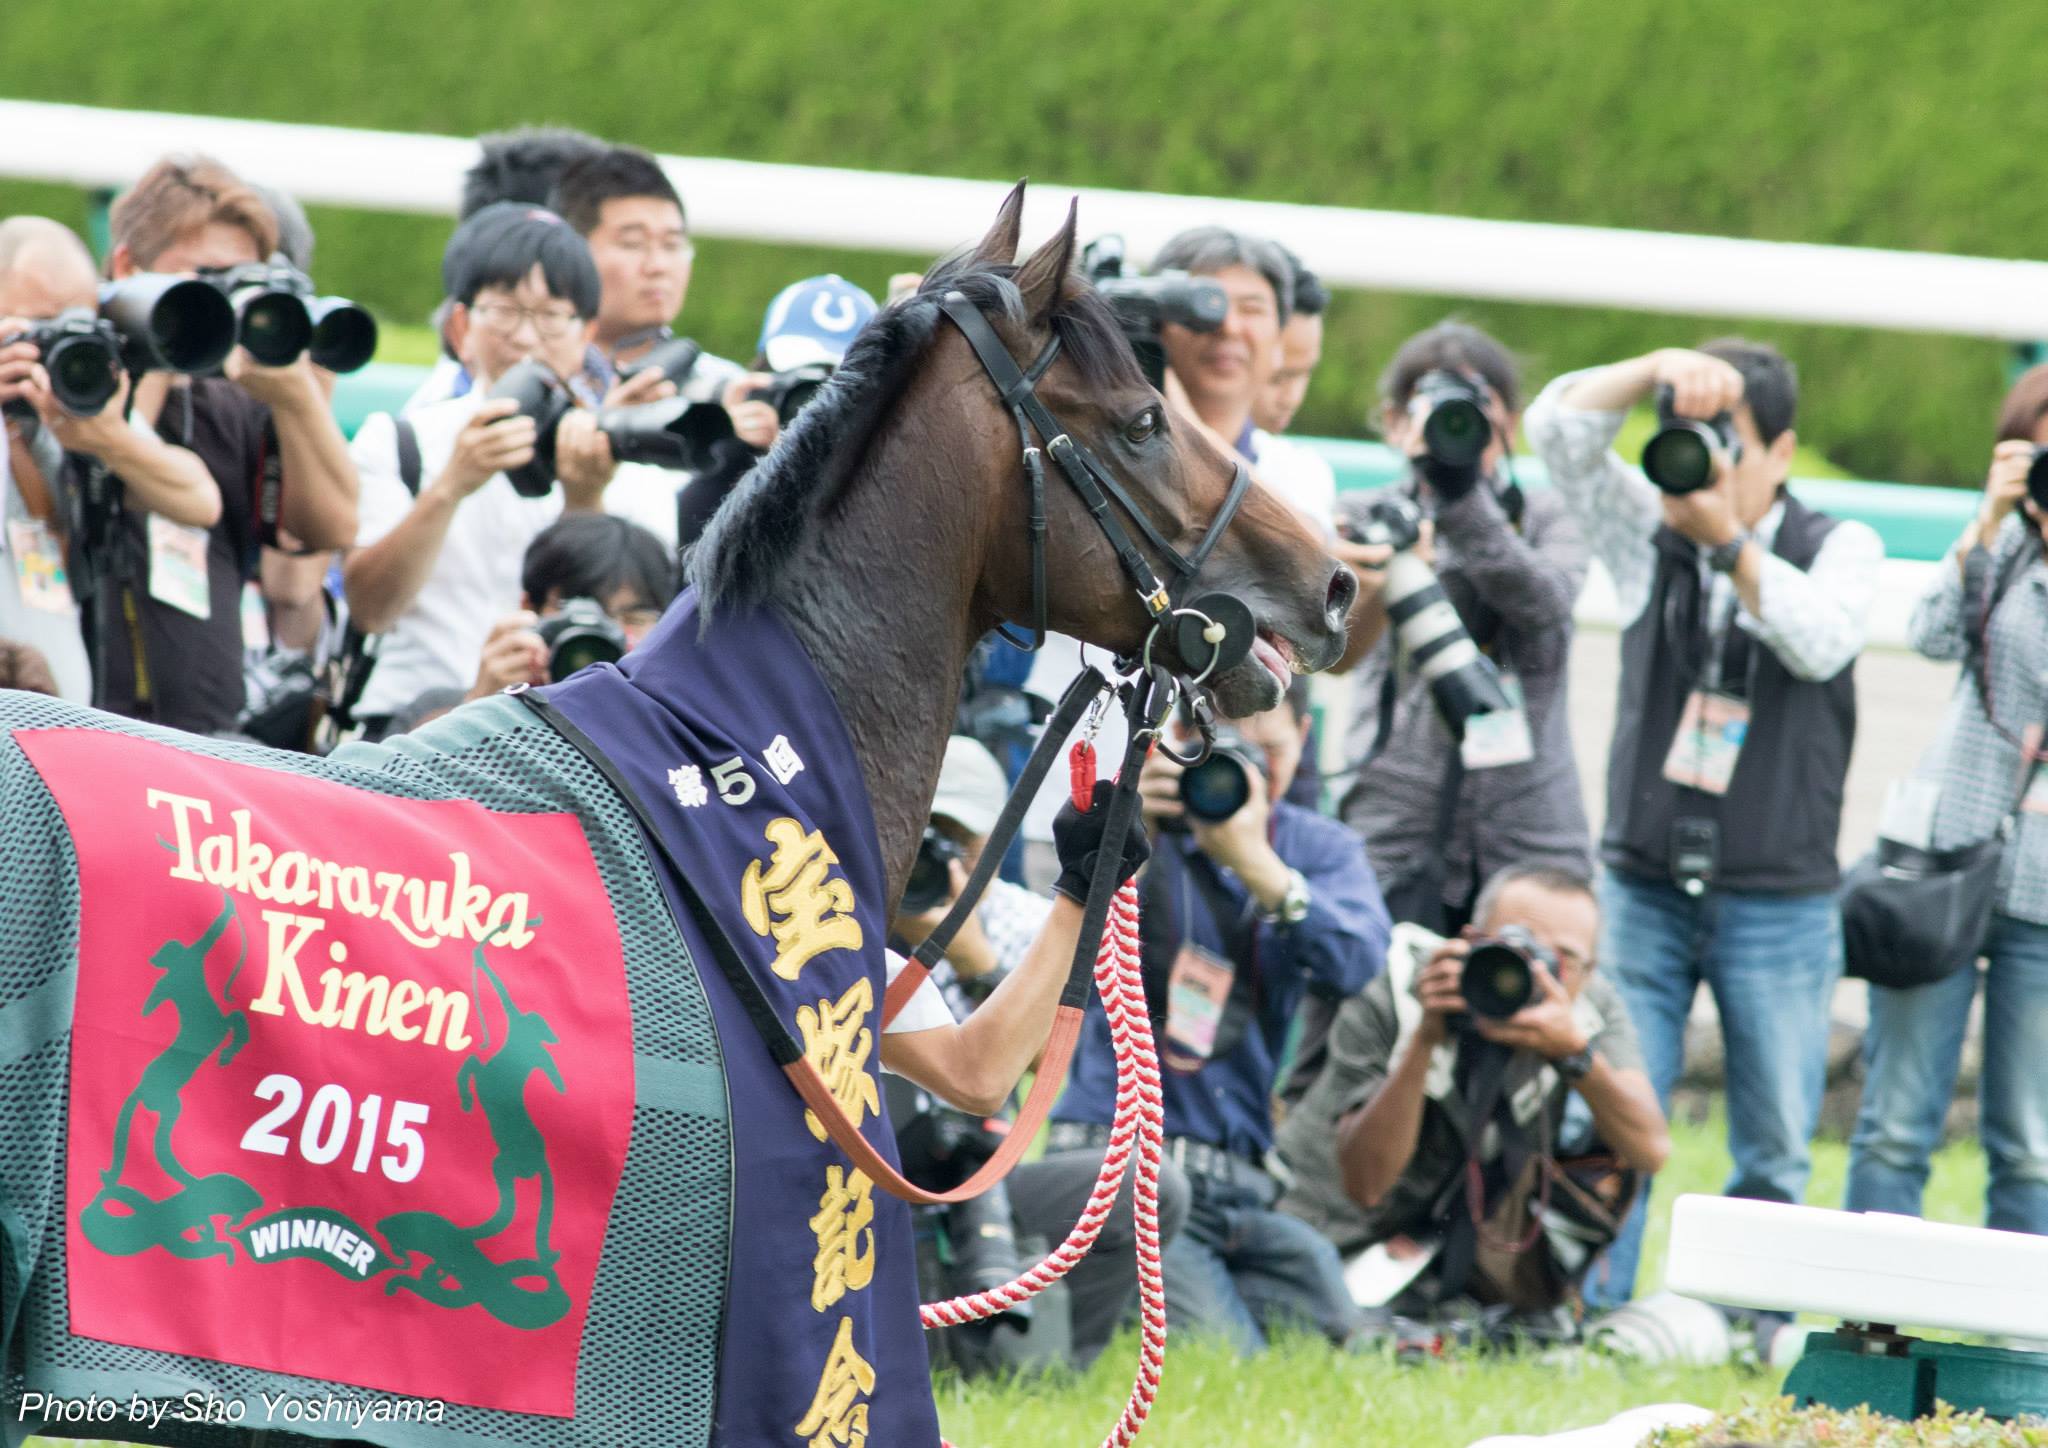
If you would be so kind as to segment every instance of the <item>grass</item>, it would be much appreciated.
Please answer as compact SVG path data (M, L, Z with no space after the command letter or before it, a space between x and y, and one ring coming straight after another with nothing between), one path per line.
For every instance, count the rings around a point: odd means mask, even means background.
M1348 1448L1455 1448L1492 1433L1539 1433L1599 1423L1627 1408L1678 1400L1724 1411L1767 1402L1776 1395L1778 1376L1733 1368L1647 1368L1590 1358L1564 1364L1528 1359L1456 1357L1420 1366L1396 1365L1388 1356L1341 1356L1317 1338L1283 1338L1262 1358L1246 1362L1213 1344L1170 1338L1164 1384L1143 1442L1159 1448L1292 1448L1341 1443ZM1026 1381L964 1383L948 1375L936 1385L942 1423L949 1439L963 1448L1030 1448L1099 1442L1121 1410L1129 1388L1136 1341L1127 1335L1085 1374ZM1681 1193L1717 1191L1730 1169L1719 1113L1704 1121L1674 1123L1674 1154L1658 1180L1641 1276L1646 1291L1661 1281L1672 1200ZM1984 1185L1982 1154L1973 1140L1947 1147L1937 1155L1926 1200L1929 1218L1965 1224L1981 1222ZM1841 1203L1847 1162L1845 1143L1817 1141L1811 1202L1833 1206ZM30 1439L39 1448L71 1440Z

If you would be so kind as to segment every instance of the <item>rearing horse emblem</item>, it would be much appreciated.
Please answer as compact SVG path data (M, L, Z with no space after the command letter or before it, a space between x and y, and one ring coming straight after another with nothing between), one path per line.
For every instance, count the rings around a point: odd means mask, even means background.
M232 901L224 897L221 913L194 942L166 941L150 956L150 964L162 973L141 1007L145 1016L168 1004L175 1008L179 1022L173 1040L147 1066L120 1109L115 1126L112 1159L102 1173L102 1188L80 1215L80 1228L94 1247L118 1255L131 1255L156 1245L183 1257L234 1256L233 1239L220 1233L215 1218L237 1221L262 1201L259 1192L228 1172L197 1177L178 1159L173 1142L184 1090L215 1052L223 1067L250 1041L247 1015L232 1005L233 982L246 957L247 937L217 1001L206 975L206 959L231 922L240 925ZM137 1109L149 1110L156 1120L150 1147L158 1167L180 1186L171 1196L158 1201L122 1181Z

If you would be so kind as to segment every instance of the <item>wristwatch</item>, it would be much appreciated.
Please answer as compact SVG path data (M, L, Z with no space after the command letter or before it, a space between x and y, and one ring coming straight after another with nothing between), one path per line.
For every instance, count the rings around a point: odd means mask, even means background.
M1310 894L1307 882L1298 870L1289 869L1286 889L1277 907L1269 911L1262 908L1257 910L1257 918L1264 923L1296 924L1305 917L1309 908Z
M1711 549L1706 556L1709 566L1716 572L1727 574L1734 570L1744 549L1751 540L1751 535L1744 530L1732 539Z
M1584 1079L1590 1072L1594 1063L1593 1047L1590 1042L1577 1051L1552 1061L1551 1065L1565 1082L1575 1084Z

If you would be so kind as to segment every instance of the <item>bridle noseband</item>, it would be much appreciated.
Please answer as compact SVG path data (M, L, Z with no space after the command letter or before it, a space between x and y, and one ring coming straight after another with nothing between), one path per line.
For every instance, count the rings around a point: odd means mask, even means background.
M1153 647L1161 631L1170 627L1182 663L1194 671L1190 687L1239 662L1251 649L1254 623L1250 609L1231 594L1212 593L1187 603L1180 602L1242 503L1253 481L1242 460L1237 460L1234 481L1202 539L1190 554L1182 555L1137 505L1107 467L1057 421L1034 390L1057 358L1061 345L1056 331L1027 369L1020 368L982 312L961 291L948 291L937 304L970 344L1016 423L1030 498L1028 525L1031 552L1032 626L1029 642L998 626L1005 640L1029 652L1042 646L1047 632L1046 537L1043 455L1052 457L1108 541L1147 614L1150 627L1140 656L1123 663L1151 668ZM1112 501L1165 560L1173 582L1162 583L1112 506ZM1043 449L1031 443L1033 429L1043 441Z

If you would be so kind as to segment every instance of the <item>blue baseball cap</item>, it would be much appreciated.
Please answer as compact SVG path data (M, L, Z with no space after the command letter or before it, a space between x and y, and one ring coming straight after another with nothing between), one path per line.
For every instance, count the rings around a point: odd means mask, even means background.
M878 311L876 302L865 290L835 274L829 274L798 281L779 292L768 308L758 349L770 371L779 371L819 363L837 365L860 330Z

